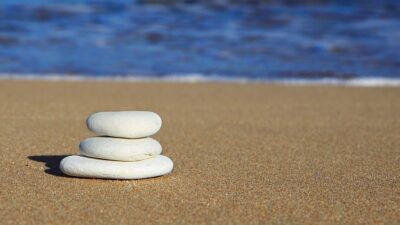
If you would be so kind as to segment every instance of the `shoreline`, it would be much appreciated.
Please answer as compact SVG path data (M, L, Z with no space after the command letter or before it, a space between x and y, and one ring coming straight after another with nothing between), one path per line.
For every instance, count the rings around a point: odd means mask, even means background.
M86 81L101 82L147 82L151 83L155 82L178 83L216 83L239 84L263 84L280 85L303 86L336 86L359 87L400 87L400 78L370 77L351 78L347 79L329 78L325 78L307 79L303 78L285 79L251 79L244 77L231 78L226 76L218 76L197 74L183 75L169 75L158 77L129 75L125 76L105 76L66 74L59 75L55 74L42 75L34 74L0 74L0 80L42 81L65 82L82 82Z

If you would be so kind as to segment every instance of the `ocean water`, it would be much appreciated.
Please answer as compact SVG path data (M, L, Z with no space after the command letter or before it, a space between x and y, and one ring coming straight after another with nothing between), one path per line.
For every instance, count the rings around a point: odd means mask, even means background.
M350 1L341 0L331 1L280 1L252 1L245 3L230 1L159 1L164 2L123 0L117 1L99 0L95 1L61 0L1 0L0 5L0 73L8 77L30 78L53 77L71 79L97 78L182 80L197 81L204 80L229 81L304 82L325 83L357 82L365 84L391 84L400 85L400 0Z

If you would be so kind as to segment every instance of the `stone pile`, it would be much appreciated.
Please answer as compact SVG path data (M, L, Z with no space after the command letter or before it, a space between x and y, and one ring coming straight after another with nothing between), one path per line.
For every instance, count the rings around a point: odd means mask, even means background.
M173 162L168 157L161 155L162 148L159 142L149 137L158 132L162 124L161 118L156 113L144 111L122 111L118 112L100 112L90 115L87 120L88 129L100 136L97 137L90 137L81 142L79 146L80 150L80 155L69 156L63 159L60 164L60 168L62 172L70 176L109 179L139 179L160 176L170 173L173 168Z

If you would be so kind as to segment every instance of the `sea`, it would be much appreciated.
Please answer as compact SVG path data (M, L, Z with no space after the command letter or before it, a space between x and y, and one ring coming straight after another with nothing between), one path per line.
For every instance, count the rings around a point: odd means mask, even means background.
M0 0L0 78L12 79L91 80L123 80L130 81L143 80L195 82L256 82L298 84L331 84L365 86L400 86L400 0L312 0L304 1L288 0L242 1L228 0L205 1L131 0Z

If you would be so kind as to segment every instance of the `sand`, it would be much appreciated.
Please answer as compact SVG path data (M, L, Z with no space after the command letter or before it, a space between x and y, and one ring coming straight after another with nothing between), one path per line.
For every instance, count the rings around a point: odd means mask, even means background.
M400 88L360 88L317 86L287 86L256 84L197 84L17 81L4 81L0 82L0 224L380 224L400 224ZM63 176L57 166L64 156L78 153L78 143L92 134L85 128L85 119L91 112L109 110L151 110L160 114L164 123L160 131L155 137L164 147L164 153L175 161L175 169L170 175L153 179L124 181L118 180L84 179Z

